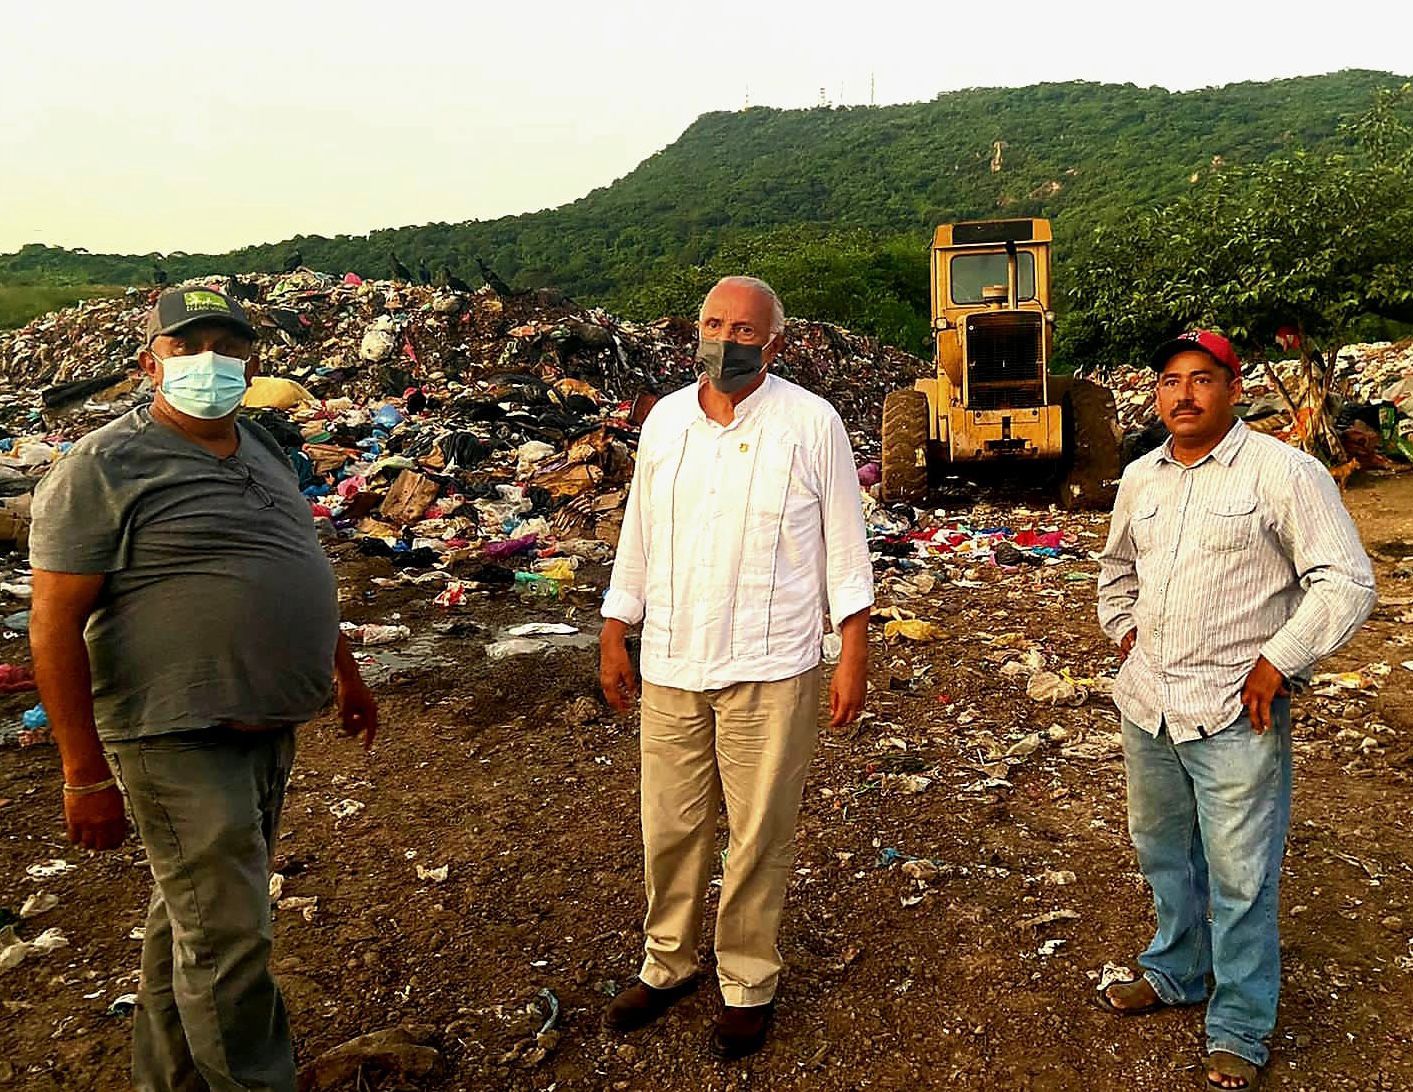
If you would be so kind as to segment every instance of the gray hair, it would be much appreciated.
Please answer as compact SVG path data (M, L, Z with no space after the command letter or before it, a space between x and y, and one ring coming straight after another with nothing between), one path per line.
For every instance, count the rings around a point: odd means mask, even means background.
M766 281L753 277L736 275L721 278L712 289L712 292L721 287L747 287L763 294L769 298L771 305L771 313L770 334L777 335L785 330L785 315L783 304L774 290ZM699 323L705 312L706 298L704 298L699 314Z

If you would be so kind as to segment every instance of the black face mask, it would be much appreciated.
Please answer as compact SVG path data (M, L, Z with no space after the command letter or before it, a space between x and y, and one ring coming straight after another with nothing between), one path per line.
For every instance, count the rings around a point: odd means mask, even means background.
M750 384L765 367L761 354L766 346L742 344L734 341L715 341L700 339L696 358L714 388L725 394L735 393Z

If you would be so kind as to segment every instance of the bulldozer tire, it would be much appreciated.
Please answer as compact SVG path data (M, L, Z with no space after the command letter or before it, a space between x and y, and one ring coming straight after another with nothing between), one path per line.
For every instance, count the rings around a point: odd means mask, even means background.
M1113 505L1121 472L1121 438L1117 421L1116 403L1112 391L1089 380L1071 377L1063 394L1062 412L1064 455L1064 472L1061 479L1060 506L1066 509L1109 510Z
M920 390L892 391L886 396L883 407L881 475L883 499L888 502L900 501L915 505L926 498L928 490L929 403L926 395Z

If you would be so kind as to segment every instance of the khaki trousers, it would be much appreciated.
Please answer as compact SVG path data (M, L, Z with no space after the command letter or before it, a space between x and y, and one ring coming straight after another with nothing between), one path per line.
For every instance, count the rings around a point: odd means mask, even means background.
M817 742L821 669L815 668L795 678L767 683L740 683L721 690L694 692L643 683L641 732L641 802L647 900L645 959L640 976L647 985L664 989L695 975L706 891L715 857L715 836L721 802L725 802L730 836L714 938L720 988L727 1006L763 1005L773 999L783 963L775 941L794 854L794 839L805 777Z

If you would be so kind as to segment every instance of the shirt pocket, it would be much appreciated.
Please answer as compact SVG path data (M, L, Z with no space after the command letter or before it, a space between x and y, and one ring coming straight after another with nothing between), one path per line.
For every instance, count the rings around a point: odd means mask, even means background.
M762 447L759 451L752 472L744 527L742 567L756 572L773 573L783 525L794 465L795 444Z
M1158 512L1158 503L1154 500L1141 500L1136 504L1130 519L1130 533L1138 555L1146 554L1153 545Z
M1259 517L1256 510L1258 502L1255 495L1242 493L1217 499L1208 506L1202 541L1207 550L1219 553L1235 552L1248 549L1253 543Z

